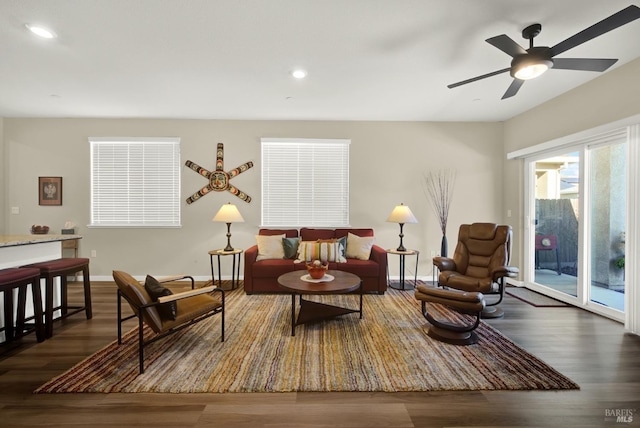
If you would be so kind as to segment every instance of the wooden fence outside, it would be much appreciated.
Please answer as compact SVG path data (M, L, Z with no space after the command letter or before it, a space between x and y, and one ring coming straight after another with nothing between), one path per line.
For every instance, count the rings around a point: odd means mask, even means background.
M555 235L557 239L557 245L562 272L567 274L576 275L577 271L578 245L578 220L570 199L536 199L536 234L547 235ZM556 256L554 251L538 251L538 263L541 268L556 270Z

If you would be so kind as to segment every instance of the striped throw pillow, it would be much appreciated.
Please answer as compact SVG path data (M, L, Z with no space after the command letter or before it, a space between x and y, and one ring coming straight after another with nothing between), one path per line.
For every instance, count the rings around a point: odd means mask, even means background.
M345 253L341 243L338 241L331 242L303 241L299 243L297 258L296 262L309 262L317 260L342 263L347 262L343 255Z

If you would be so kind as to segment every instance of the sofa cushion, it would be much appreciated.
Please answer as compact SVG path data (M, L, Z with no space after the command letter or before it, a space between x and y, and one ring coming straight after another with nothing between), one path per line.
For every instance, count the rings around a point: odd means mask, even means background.
M347 237L349 233L356 235L361 237L374 236L374 230L371 228L339 228L335 230L335 238Z
M361 278L379 277L380 273L380 269L379 264L371 260L361 260L350 258L352 259L347 259L347 262L340 265L339 269L343 271L351 273L356 275ZM386 271L381 274L385 275Z
M282 242L284 251L284 258L289 259L295 259L297 254L299 245L300 239L299 237L290 238L284 237L286 238L282 238Z
M298 237L298 230L296 229L260 229L259 231L259 235L280 235L285 234L287 238L294 237Z
M335 237L340 240L343 245L343 250L345 251L344 256L346 259L346 254L347 238L349 233L362 237L374 237L374 230L371 228L339 228L335 230Z
M326 229L304 228L300 228L300 236L303 241L309 241L324 240L334 238L335 234L333 229Z
M337 238L338 243L339 241L340 247L342 258L344 258L346 261L346 251L347 237L346 235L340 238Z
M291 259L267 259L269 260L256 261L252 266L253 278L272 278L277 280L278 277L283 274L295 270L296 265ZM304 269L304 264L297 264L303 267Z
M258 249L257 261L268 259L283 259L285 256L283 244L283 238L285 238L285 233L280 235L256 235L256 238Z
M341 249L341 244L336 240L325 241L301 241L298 247L298 253L296 262L309 262L317 260L342 263L347 261L343 256L343 252Z
M330 243L334 242L338 242L340 245L341 258L346 260L346 249L347 237L346 235L340 238L323 239L319 239L315 242L330 242Z
M346 258L348 259L352 258L362 260L368 260L370 257L372 247L375 239L373 236L366 237L362 237L355 235L351 233L348 233L347 237Z

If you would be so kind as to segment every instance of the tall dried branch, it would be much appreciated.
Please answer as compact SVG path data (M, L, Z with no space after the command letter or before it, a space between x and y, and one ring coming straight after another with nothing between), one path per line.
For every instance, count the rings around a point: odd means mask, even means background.
M449 208L451 203L456 175L456 171L446 169L435 172L428 172L424 174L424 186L425 194L432 204L433 209L439 222L442 234L446 236L447 221L449 213Z

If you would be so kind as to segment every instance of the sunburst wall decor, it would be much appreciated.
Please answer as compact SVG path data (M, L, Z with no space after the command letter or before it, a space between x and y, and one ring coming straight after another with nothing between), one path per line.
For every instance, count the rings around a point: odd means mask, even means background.
M193 203L211 191L228 191L245 202L250 203L251 197L238 189L230 183L230 180L241 173L246 171L253 166L253 162L247 162L227 172L224 171L224 154L223 143L218 143L216 154L216 166L215 171L210 171L189 160L184 164L191 169L209 180L208 184L185 200L189 204Z

